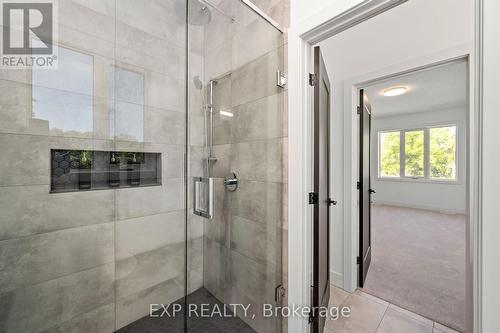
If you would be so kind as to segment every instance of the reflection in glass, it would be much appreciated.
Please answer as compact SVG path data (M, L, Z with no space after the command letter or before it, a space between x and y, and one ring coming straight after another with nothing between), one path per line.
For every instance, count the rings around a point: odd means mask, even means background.
M113 108L110 115L110 127L111 139L144 142L144 74L118 67L112 67L112 89L114 96Z
M47 130L54 135L60 135L91 136L93 127L93 57L79 52L61 47L53 46L59 49L58 69L32 69L32 118L41 121L45 121Z

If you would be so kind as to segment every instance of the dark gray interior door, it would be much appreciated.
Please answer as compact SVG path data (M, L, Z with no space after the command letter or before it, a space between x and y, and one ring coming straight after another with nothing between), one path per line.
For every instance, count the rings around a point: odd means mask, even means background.
M371 261L371 195L374 191L371 189L370 170L370 145L371 123L371 106L363 89L360 90L358 112L360 116L360 154L359 197L359 229L360 233L359 246L359 255L358 259L359 265L359 286L363 288Z
M329 205L333 203L329 196L329 183L330 163L329 158L330 150L329 146L330 136L329 130L330 126L330 84L329 80L319 47L315 47L314 52L314 58L315 74L312 82L314 86L314 192L313 196L314 210L314 226L313 235L314 239L313 254L313 293L312 298L313 308L318 309L318 307L328 306L330 293L329 266L329 253L330 249L329 242ZM325 318L320 317L316 313L312 318L312 333L323 332Z

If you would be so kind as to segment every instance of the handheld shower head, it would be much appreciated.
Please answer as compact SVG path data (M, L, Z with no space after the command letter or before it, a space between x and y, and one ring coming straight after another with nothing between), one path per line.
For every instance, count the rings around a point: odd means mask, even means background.
M203 89L203 83L198 75L195 75L193 79L193 83L196 89L200 90Z
M197 0L190 0L186 2L186 0L177 0L175 4L175 9L179 17L185 18L186 12L186 5L188 2L188 23L192 25L205 26L210 22L212 18L212 14L207 4L203 3L203 1Z

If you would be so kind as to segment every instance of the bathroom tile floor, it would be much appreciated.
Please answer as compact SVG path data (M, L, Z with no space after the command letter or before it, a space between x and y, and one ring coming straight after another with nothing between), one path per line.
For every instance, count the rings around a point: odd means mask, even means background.
M351 313L350 317L342 317L337 320L327 319L324 333L459 333L438 323L392 304L359 290L351 294L333 286L331 286L330 306L341 307L347 306L351 309Z
M243 333L255 333L255 331L238 317L190 317L187 321L187 332L192 333L232 333L236 332ZM161 333L166 332L179 333L184 332L184 313L180 312L174 317L154 317L146 316L128 325L117 331L119 333ZM188 303L200 305L203 304L218 305L221 309L224 305L203 287L188 296ZM182 299L175 303L182 304Z

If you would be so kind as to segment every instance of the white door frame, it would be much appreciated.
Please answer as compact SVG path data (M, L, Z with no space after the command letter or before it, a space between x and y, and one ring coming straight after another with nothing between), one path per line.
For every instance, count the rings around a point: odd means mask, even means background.
M344 289L352 293L358 286L358 266L355 260L359 254L359 218L358 191L353 185L358 181L359 167L359 154L357 150L359 143L358 117L356 113L359 97L359 89L381 80L394 77L457 60L466 60L468 69L467 78L468 91L467 122L466 130L467 154L466 158L467 169L472 171L466 174L467 189L474 188L474 182L470 176L476 174L477 164L470 160L469 153L473 156L477 155L475 142L474 125L474 67L469 65L474 63L474 46L470 44L465 44L405 63L394 65L388 68L346 80L344 84L344 110L352 110L351 115L346 114L344 118L344 127L345 147L351 147L344 150L344 186L346 190L344 196ZM468 201L466 209L469 225L475 225L472 218L474 207L473 196L467 196ZM470 232L467 228L467 255L471 248L470 244L472 240ZM468 265L467 272L472 271L473 267ZM472 283L467 283L468 290L472 288ZM467 279L472 278L468 274ZM470 304L470 298L466 301Z
M366 0L362 2L358 0L338 1L300 24L291 28L289 32L288 52L289 72L288 103L289 107L288 124L289 141L288 146L288 243L288 305L308 306L310 302L310 289L312 278L312 210L307 201L308 193L312 191L312 90L308 83L308 73L312 71L312 47L321 41L407 1L405 0ZM480 199L481 179L480 165L481 155L481 109L482 105L481 80L482 0L475 0L476 4L475 44L472 52L470 46L462 47L462 52L455 49L427 59L427 64L420 58L410 69L436 62L441 58L444 60L459 56L468 56L472 75L469 79L477 83L471 91L470 125L469 148L470 156L468 165L471 194L468 198L470 216L473 222L468 230L469 244L468 259L470 288L473 309L468 309L469 321L468 332L481 333L481 238ZM349 167L345 169L346 189L351 188L358 172L352 173L357 161L347 160L351 157L349 151L357 141L356 132L351 128L351 133L345 133L345 150L350 155L345 157L345 162ZM288 332L305 333L309 331L308 318L291 316L288 320ZM346 84L345 94L348 109L352 107L352 95L356 84L368 81L358 78ZM344 213L351 222L353 198L346 198ZM350 269L343 272L352 274L349 280L352 288L352 275L356 275L348 261L346 265ZM345 117L344 122L352 123L352 117ZM375 78L385 76L380 71ZM352 234L343 236L348 236L351 244Z

